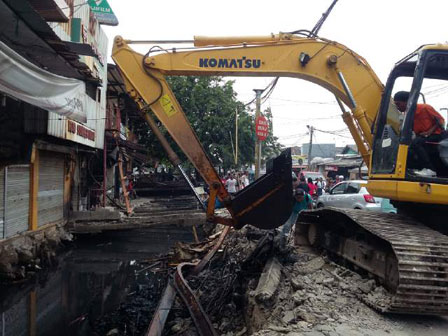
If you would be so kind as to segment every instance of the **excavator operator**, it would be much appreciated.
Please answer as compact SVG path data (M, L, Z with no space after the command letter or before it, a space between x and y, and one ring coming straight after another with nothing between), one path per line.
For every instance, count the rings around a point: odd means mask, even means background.
M429 104L417 104L414 119L413 129L415 137L412 141L409 151L409 161L408 168L413 169L416 175L425 176L429 176L446 175L442 173L446 169L440 159L437 149L438 142L448 138L448 134L444 127L445 121L443 117ZM409 96L409 92L405 91L399 91L394 96L394 102L400 112L405 112Z

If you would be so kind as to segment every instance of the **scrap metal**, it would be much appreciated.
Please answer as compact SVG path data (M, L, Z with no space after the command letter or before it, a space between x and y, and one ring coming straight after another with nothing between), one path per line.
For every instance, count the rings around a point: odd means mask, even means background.
M164 292L145 335L148 336L161 336L169 313L176 297L176 288L172 280L170 280ZM221 246L230 229L229 225L224 228L214 246L198 264L190 264L195 266L194 267L189 275L198 275L208 263ZM207 322L202 322L209 319L208 318L203 310L200 306L199 302L196 298L194 302L198 303L193 307L195 316L194 317L191 309L191 304L187 303L187 306L194 320L201 321L199 325L195 323L200 333L208 329ZM181 272L182 267L178 267L175 277L182 280L183 276ZM192 293L187 284L190 294L188 291L182 291L184 296L187 297L191 300ZM210 333L202 335L215 335ZM202 327L203 323L205 325L203 330Z

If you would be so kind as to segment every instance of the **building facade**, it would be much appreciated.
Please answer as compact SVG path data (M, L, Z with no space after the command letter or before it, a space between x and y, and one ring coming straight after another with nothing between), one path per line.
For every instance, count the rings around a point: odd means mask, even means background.
M12 237L16 234L66 222L71 210L89 209L91 190L100 187L102 181L95 181L94 173L90 169L94 160L101 160L104 143L107 81L107 38L93 9L91 0L0 0L0 18L4 28L0 43L0 57L8 67L0 73L0 182L0 240Z

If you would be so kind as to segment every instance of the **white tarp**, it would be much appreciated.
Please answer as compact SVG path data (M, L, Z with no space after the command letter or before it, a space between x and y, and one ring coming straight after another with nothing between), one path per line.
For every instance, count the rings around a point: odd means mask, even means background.
M16 98L41 108L83 123L87 121L85 83L82 81L57 75L41 69L25 59L0 41L0 90Z

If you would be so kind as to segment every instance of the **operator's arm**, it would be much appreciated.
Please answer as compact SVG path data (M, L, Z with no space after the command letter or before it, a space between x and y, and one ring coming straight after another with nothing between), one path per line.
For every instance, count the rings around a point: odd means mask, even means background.
M437 131L443 131L444 129L445 120L444 119L432 106L428 104L424 104L423 107L422 112L426 115L426 119L430 122L432 123L432 124L429 129L419 133L420 136L427 137L433 134ZM422 115L422 123L424 119Z
M435 130L439 128L440 127L436 124L434 124L430 129L424 132L420 133L421 136L426 137L427 137L433 134Z

